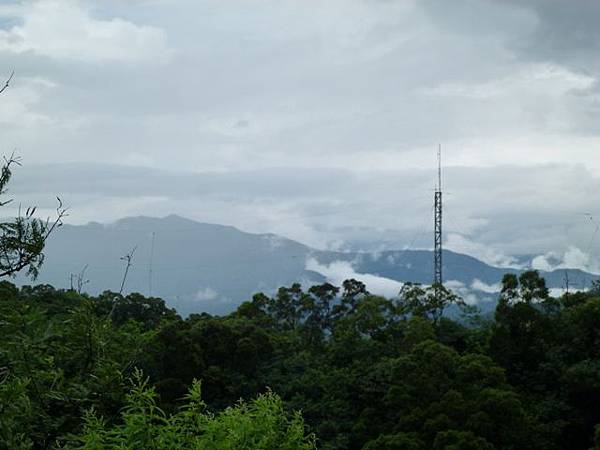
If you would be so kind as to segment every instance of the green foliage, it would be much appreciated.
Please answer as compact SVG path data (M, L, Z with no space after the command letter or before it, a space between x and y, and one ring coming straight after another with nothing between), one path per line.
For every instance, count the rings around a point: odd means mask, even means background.
M464 305L463 301L451 291L442 285L435 285L424 287L418 284L407 283L403 287L399 297L397 307L400 314L429 318L436 324L443 314L446 308L453 304Z
M418 436L414 433L411 434L407 433L399 433L391 435L381 435L376 439L366 444L363 448L363 450L423 450L425 447L422 441L419 440Z
M126 390L122 375L143 360L143 351L153 337L154 331L144 332L138 323L133 322L117 327L94 313L94 302L73 292L56 291L46 285L34 288L24 287L20 292L12 289L12 296L5 296L0 302L0 312L3 318L0 322L0 367L4 371L0 392L5 409L2 422L3 438L7 448L13 448L15 444L8 444L23 434L34 448L49 447L60 437L77 429L80 424L83 411L92 406L108 414L114 414L122 405ZM18 411L14 410L13 405L20 405ZM11 291L5 288L5 294Z
M594 441L595 445L594 446L591 450L600 450L600 424L598 425L596 425L595 430L594 437Z
M2 448L19 450L20 449L28 449L32 447L32 441L27 434L27 430L31 428L34 415L32 409L32 404L27 395L28 379L22 378L5 379L0 382L0 443Z
M528 303L545 300L549 299L549 292L544 279L540 276L538 271L534 270L524 272L518 276L514 274L506 274L503 278L502 282L501 301L509 303L513 303L518 301L522 301Z
M316 448L314 436L306 434L302 417L297 413L290 416L285 412L281 399L271 392L260 395L250 403L240 402L233 407L229 407L215 415L209 412L201 398L200 382L194 382L185 398L186 402L175 415L167 415L156 405L156 394L138 370L134 375L134 383L123 410L120 424L110 427L92 410L86 414L83 433L67 448L86 450L136 449L159 450L176 449L271 450L308 450Z
M0 277L15 276L18 272L25 270L26 275L35 279L44 260L43 250L47 239L56 229L62 225L62 218L67 214L63 206L59 198L55 219L42 220L35 218L36 207L26 208L24 214L19 207L19 214L14 220L0 222ZM12 176L12 167L20 164L20 159L12 155L0 168L0 196L7 194L8 184ZM13 200L0 200L0 206L5 206Z
M0 281L0 449L75 448L232 448L409 449L586 450L599 445L600 403L600 298L584 293L551 299L539 274L533 272L519 277L508 275L494 317L486 321L469 311L469 321L459 322L443 316L444 308L461 302L449 291L408 285L397 300L371 295L359 281L349 279L340 290L328 283L305 290L299 285L281 289L272 297L260 293L224 318L196 313L183 320L160 299L106 292L95 298L42 285L17 287Z
M433 447L434 450L494 450L494 447L484 439L476 436L470 432L463 432L451 430L445 432L439 433L434 442Z

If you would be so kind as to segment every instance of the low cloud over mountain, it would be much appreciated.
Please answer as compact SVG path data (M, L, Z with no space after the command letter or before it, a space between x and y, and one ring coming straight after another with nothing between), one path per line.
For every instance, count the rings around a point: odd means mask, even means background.
M75 277L85 268L86 290L93 293L108 289L119 291L126 265L120 258L135 248L133 263L125 282L125 292L136 291L161 297L184 314L206 311L213 313L230 311L257 292L273 293L278 287L300 282L306 285L327 281L339 285L344 279L355 278L365 282L371 292L391 297L397 294L405 281L430 284L432 272L432 253L426 250L402 250L375 252L347 252L319 250L274 234L254 234L243 232L233 227L201 223L172 215L161 219L141 217L123 219L108 225L93 223L80 226L66 225L48 241L46 262L37 281L69 288L72 273ZM446 251L444 257L446 284L471 303L489 302L496 298L502 275L507 272L518 272L518 269L492 267L470 256ZM584 288L595 276L579 270L568 270L571 287ZM551 288L563 288L565 271L542 272Z

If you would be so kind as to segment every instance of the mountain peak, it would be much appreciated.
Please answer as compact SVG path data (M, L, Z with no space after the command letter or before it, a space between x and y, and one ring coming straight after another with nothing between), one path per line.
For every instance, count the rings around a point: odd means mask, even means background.
M137 229L145 231L162 230L180 231L181 229L192 230L204 227L227 228L234 228L227 226L200 222L174 214L171 214L163 217L137 216L122 218L106 226L110 228L123 229Z

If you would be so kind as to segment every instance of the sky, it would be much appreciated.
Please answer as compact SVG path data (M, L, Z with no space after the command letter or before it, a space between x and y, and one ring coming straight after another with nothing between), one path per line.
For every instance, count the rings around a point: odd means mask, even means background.
M23 165L16 170L9 194L23 204L37 204L42 215L51 213L58 194L70 208L70 223L109 222L132 215L164 216L173 213L204 222L230 224L249 232L275 232L318 248L370 250L432 247L432 204L438 143L443 148L446 248L469 254L495 265L518 266L530 254L536 268L575 267L600 272L600 211L595 200L600 187L600 3L593 0L296 0L55 0L21 1L0 1L0 77L16 72L9 89L0 95L0 153L18 152Z

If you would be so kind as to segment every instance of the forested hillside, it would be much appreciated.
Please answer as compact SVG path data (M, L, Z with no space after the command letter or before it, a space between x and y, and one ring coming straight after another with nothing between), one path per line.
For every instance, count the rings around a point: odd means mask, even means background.
M135 247L135 253L123 292L139 292L162 297L183 316L193 313L229 314L254 292L275 293L278 287L298 282L308 286L325 282L340 283L347 278L361 279L380 295L395 295L404 281L430 283L433 270L433 253L429 250L392 250L377 252L338 252L315 249L278 235L247 233L230 226L202 223L173 215L161 218L149 217L129 217L110 224L65 225L46 244L44 251L46 263L40 268L37 282L65 288L70 287L70 279L84 271L86 292L96 295L107 289L118 290L123 276L124 264L121 258ZM461 294L476 299L487 309L494 307L499 283L504 273L521 273L521 270L491 266L473 257L446 249L443 255L445 280L451 285L461 287ZM596 275L578 270L561 268L550 272L542 272L549 288L565 288L565 276L570 280L571 288L586 288ZM26 276L18 276L16 284L30 283Z
M600 449L593 436L600 419L600 301L598 290L552 298L536 271L519 276L505 275L500 301L493 320L485 321L444 288L408 286L397 299L387 299L369 294L362 283L348 279L340 289L327 283L303 291L299 285L281 288L273 298L259 293L226 317L195 313L184 320L160 299L106 292L96 298L43 285L19 288L6 281L0 283L0 448L166 449L181 448L221 449L434 449L439 450L494 449ZM461 321L448 320L441 313L452 302L464 310Z

